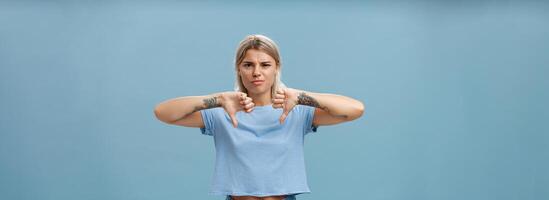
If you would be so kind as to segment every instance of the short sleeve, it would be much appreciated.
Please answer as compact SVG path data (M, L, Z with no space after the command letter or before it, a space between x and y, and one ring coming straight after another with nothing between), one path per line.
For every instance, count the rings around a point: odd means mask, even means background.
M302 105L303 112L305 121L304 120L305 125L305 129L304 133L305 135L311 132L317 132L317 128L319 127L313 125L313 122L315 110L316 109L315 107Z
M215 125L214 120L215 120L214 115L215 110L211 108L210 109L206 109L200 110L201 115L204 125L205 126L200 128L202 134L212 136L215 130L214 123Z

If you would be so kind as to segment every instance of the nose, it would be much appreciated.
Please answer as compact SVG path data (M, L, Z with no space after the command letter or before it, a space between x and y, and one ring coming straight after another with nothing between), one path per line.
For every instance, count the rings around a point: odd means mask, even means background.
M259 67L255 67L253 73L253 77L257 77L261 75L260 72L260 71Z

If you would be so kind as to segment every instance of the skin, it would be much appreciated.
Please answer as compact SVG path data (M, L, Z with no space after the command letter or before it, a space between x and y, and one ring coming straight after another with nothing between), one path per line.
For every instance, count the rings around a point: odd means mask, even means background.
M247 89L249 96L253 101L254 105L262 106L272 104L271 95L271 88L275 81L275 75L279 69L274 58L262 51L254 49L250 49L246 51L245 56L242 61L238 66L238 73L242 81L245 88ZM232 199L237 200L283 200L285 196L270 196L266 197L244 196L232 196ZM251 82L255 80L265 80L261 85L255 85Z
M275 76L279 68L279 67L274 59L266 53L262 51L254 49L248 49L242 61L238 66L238 73L242 81L244 86L247 90L249 96L257 106L267 105L271 104L271 88L275 81ZM255 85L251 82L255 80L265 80L261 85Z
M239 76L248 92L248 94L241 92L222 92L204 96L192 96L175 98L161 103L155 108L154 113L159 120L171 124L189 127L205 127L199 110L217 107L222 107L229 115L235 128L238 124L235 114L239 111L252 112L255 105L262 106L272 104L273 108L283 109L283 112L279 119L282 125L290 112L296 105L303 105L315 107L313 122L313 126L327 125L331 125L353 120L359 118L364 112L364 104L359 101L352 98L340 95L324 93L317 93L291 88L285 88L277 91L275 97L271 97L271 88L275 81L275 76L279 68L273 58L260 50L251 49L247 51L243 60L237 67ZM239 200L283 200L285 196L272 196L266 197L244 196L233 196L232 199ZM253 80L265 80L263 84L257 86L252 83Z
M272 196L264 197L246 196L231 196L233 200L282 200L286 197L283 195L281 196Z
M247 51L243 60L238 67L240 77L255 105L266 105L271 104L275 108L279 108L283 109L283 113L279 119L281 124L283 123L290 112L296 105L305 105L315 107L315 116L316 120L313 120L313 125L317 126L321 124L333 124L352 120L361 116L364 108L362 103L351 98L339 95L315 93L305 91L291 88L285 88L277 91L275 97L271 97L271 88L275 81L275 75L279 69L273 57L259 50L251 49ZM283 200L285 196L256 197L252 196L233 196L232 199L239 200ZM254 80L265 80L264 84L255 85L251 82Z

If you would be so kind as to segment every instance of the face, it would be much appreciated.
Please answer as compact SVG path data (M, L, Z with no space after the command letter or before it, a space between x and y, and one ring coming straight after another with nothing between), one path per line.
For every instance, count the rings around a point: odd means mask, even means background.
M260 50L248 49L242 61L238 67L240 76L244 85L249 93L256 94L263 94L267 93L270 94L272 85L274 84L276 72L278 71L275 60L272 57ZM260 82L254 82L258 80Z

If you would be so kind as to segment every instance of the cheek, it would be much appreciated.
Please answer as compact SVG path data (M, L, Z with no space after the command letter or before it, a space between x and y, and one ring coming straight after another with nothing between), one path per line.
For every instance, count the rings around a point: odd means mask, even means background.
M241 79L244 80L250 80L252 76L252 75L249 74L244 72L241 72L240 75Z
M276 81L276 71L273 71L270 76L271 81L274 82Z
M266 85L273 86L276 81L274 74L272 77L271 75L267 81L268 84Z

